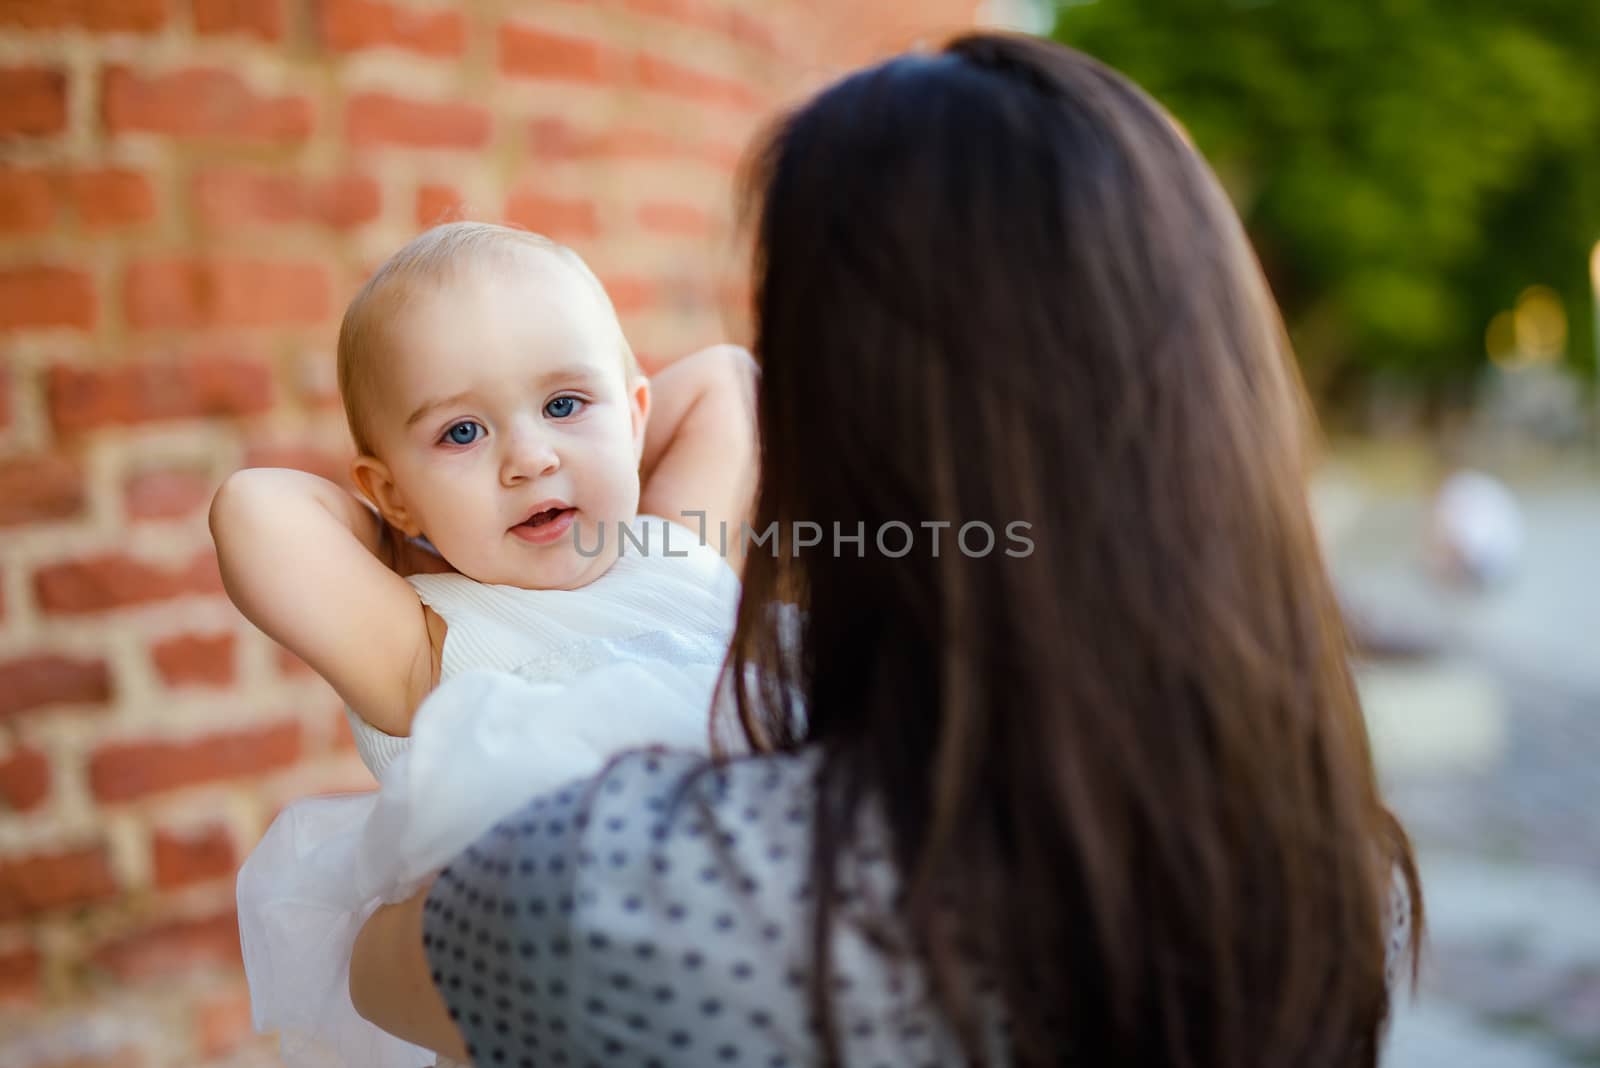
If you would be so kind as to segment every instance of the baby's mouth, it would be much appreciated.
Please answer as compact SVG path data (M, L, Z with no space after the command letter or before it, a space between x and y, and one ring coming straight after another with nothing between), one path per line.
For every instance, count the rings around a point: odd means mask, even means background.
M516 538L534 545L549 545L560 541L572 528L576 521L577 509L558 500L554 505L535 511L520 523L510 528L509 533Z
M535 528L544 526L558 519L564 514L574 509L557 507L543 510L535 513L517 526L531 527Z

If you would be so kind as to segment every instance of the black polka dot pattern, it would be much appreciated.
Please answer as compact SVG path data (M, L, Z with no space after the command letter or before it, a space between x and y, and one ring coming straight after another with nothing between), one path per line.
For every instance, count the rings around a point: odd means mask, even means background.
M812 886L806 870L815 760L806 756L745 760L703 775L698 757L638 753L617 762L606 774L533 802L477 842L437 879L425 906L423 938L432 976L478 1065L600 1066L619 1068L686 1066L801 1066L821 1063L821 1046L809 1000ZM950 1031L933 1011L925 977L908 962L886 959L851 918L893 916L898 893L881 829L867 827L857 848L840 861L831 978L838 1040L845 1063L871 1066L965 1064ZM1390 898L1390 985L1401 986L1411 918L1402 880ZM1004 1020L991 1010L984 1026L992 1064L1007 1063Z
M708 772L692 756L649 752L623 758L602 776L533 802L485 836L437 879L425 908L425 946L436 983L479 1066L505 1064L640 1066L801 1066L821 1060L805 981L811 927L805 874L815 759L803 756L744 761ZM961 1064L949 1030L931 1012L926 983L906 980L907 965L886 960L851 923L840 923L833 941L840 1042L847 1064ZM880 842L840 866L849 898L840 915L892 900L895 888Z
M1393 993L1400 991L1409 980L1411 972L1409 945L1411 937L1411 900L1403 878L1397 872L1393 879L1388 905L1389 938L1385 948L1386 970L1387 983Z

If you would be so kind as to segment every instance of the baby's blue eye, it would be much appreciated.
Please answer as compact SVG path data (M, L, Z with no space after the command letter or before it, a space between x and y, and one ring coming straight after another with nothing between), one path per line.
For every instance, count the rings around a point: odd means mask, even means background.
M473 443L481 436L483 429L479 424L471 421L463 421L451 426L445 433L445 440L458 445L467 445Z
M545 407L545 413L551 417L559 419L567 417L575 413L583 402L579 398L568 396L552 399Z

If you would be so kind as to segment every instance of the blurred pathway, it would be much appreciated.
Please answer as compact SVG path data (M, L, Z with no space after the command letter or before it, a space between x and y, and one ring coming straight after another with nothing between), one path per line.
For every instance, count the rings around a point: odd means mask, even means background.
M1445 590L1421 566L1426 502L1420 492L1335 465L1322 473L1315 496L1332 566L1352 619L1391 646L1415 654L1365 664L1359 675L1385 790L1420 847L1431 929L1419 996L1399 1009L1385 1062L1388 1068L1548 1068L1600 1064L1600 482L1557 474L1514 486L1527 525L1524 564L1512 582L1484 594Z

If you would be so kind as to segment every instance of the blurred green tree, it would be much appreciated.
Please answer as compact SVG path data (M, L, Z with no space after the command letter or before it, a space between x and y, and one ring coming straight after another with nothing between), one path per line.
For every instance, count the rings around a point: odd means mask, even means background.
M1547 285L1559 292L1570 322L1567 358L1587 372L1593 368L1594 327L1588 253L1600 235L1600 3L1595 0L1370 0L1364 3L1312 0L1082 0L1059 7L1053 35L1129 74L1174 113L1212 163L1242 214L1281 305L1310 385L1326 399L1381 377L1433 392L1470 382L1485 360L1486 324L1531 284Z

